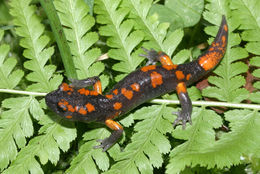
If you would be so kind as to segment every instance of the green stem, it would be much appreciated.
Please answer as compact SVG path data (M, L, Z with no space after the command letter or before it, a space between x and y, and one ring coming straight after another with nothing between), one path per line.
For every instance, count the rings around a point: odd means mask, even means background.
M53 0L40 0L40 2L49 20L50 24L51 27L59 49L66 73L67 73L67 77L73 79L77 79L77 76L75 67L73 61L68 43L66 38L59 18L56 12L56 10L53 3Z
M192 101L192 105L197 106L204 106L206 107L211 106L224 107L237 108L252 109L256 110L260 110L260 105L254 104L246 104L236 103L220 102L202 101ZM4 93L21 94L35 96L45 96L47 93L32 92L28 91L24 91L9 89L0 89L0 93ZM154 99L148 102L151 102L149 103L167 104L175 104L179 105L181 103L177 100L173 100L159 99Z

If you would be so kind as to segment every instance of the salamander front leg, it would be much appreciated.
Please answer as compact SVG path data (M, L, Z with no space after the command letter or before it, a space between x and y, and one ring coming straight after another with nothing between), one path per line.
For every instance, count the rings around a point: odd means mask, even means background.
M87 78L87 79L80 80L72 79L68 79L71 81L71 85L78 88L85 88L83 87L93 86L94 90L95 91L99 94L102 94L102 86L100 80L98 76L94 76L94 77Z
M100 145L96 146L93 147L95 148L103 148L103 152L107 150L113 145L114 145L121 136L123 132L123 129L121 125L114 121L110 119L107 119L105 122L105 123L110 129L114 130L109 137L106 138L102 140L96 140L101 143Z
M183 129L185 129L186 125L186 122L190 122L188 123L192 124L191 118L192 108L192 104L187 92L186 86L184 82L182 82L178 84L176 89L177 89L178 96L181 104L181 111L175 112L172 113L176 115L177 115L177 119L174 121L173 126L176 126L181 120Z
M146 65L151 65L151 64L153 65L157 63L159 61L160 61L162 65L174 65L170 57L165 53L160 51L161 52L157 52L154 50L153 49L149 50L145 48L141 48L148 54L141 54L139 55L148 59L148 63L147 61Z

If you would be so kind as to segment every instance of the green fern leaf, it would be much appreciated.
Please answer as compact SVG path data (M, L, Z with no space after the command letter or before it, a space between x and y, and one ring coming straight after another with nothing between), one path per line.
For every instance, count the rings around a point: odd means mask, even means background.
M99 173L99 172L96 166L103 171L107 170L109 166L109 159L106 153L102 152L102 149L94 149L93 147L97 145L96 139L99 139L108 137L109 133L109 131L104 128L99 128L101 129L95 129L84 134L84 140L88 142L85 142L80 148L79 153L73 160L71 164L71 167L65 172L70 174L87 173L85 174L92 173ZM114 148L113 146L112 149Z
M83 79L89 77L98 75L104 70L104 66L101 62L95 63L96 60L100 54L100 50L96 48L90 49L93 45L98 39L97 33L89 32L89 31L93 26L95 22L92 16L88 15L88 11L89 11L87 6L83 0L70 1L62 0L55 0L54 3L57 10L63 26L65 26L64 29L67 40L68 38L70 48L73 56L74 63L77 69L77 74L79 79ZM97 71L92 71L92 67ZM98 66L98 68L95 67Z
M2 102L2 107L9 109L5 111L1 114L0 127L0 145L1 149L0 154L0 169L6 168L10 161L14 160L17 154L17 148L23 148L26 143L26 138L33 136L33 127L32 120L29 115L32 114L36 120L43 116L43 111L36 108L39 107L39 102L32 97L23 97L19 98L11 98L7 99Z
M138 65L140 64L143 59L138 56L138 51L140 54L140 50L134 51L135 47L143 40L143 33L139 31L132 31L134 26L133 20L124 20L129 12L130 8L120 8L119 5L122 0L96 0L95 5L94 11L98 14L97 16L97 22L104 25L99 28L101 36L108 36L107 45L112 48L108 52L109 57L116 60L121 61L112 67L114 70L122 72L127 74L135 70ZM124 76L122 75L116 78L118 80Z
M24 74L22 70L14 70L15 67L17 63L17 60L14 58L6 58L9 51L10 51L10 47L8 45L4 44L0 45L0 79L1 83L0 84L0 88L3 88L12 89L17 86ZM4 34L4 30L0 30L0 40L1 40Z
M187 139L188 141L174 149L171 154L171 158L170 163L167 167L167 173L177 173L184 169L185 165L193 167L199 164L206 167L211 168L215 167L215 164L218 168L222 168L225 166L229 166L240 163L240 158L242 154L251 152L258 146L259 142L259 137L257 133L260 127L259 113L246 110L236 110L227 112L225 115L226 120L230 122L231 132L222 135L218 141L215 141L215 134L210 125L215 128L219 127L221 124L221 120L214 115L212 111L207 111L203 110L199 115L194 117L195 124L190 128L191 130L187 129L185 134L180 134L184 132L182 131L178 132L174 131L173 135L177 138ZM198 125L198 118L203 125ZM210 130L205 129L206 125ZM208 120L211 123L207 123ZM209 116L212 118L207 118ZM211 124L215 124L214 126Z
M139 110L133 114L134 120L141 120L135 125L134 129L137 133L132 136L132 143L128 144L124 151L117 156L115 160L118 161L107 173L123 173L126 171L130 173L138 173L138 169L142 173L152 173L153 167L157 168L161 166L163 162L162 155L168 153L171 147L169 141L165 136L166 133L171 131L173 127L168 118L170 114L172 118L171 109L163 105L161 106L156 106L146 107Z
M250 63L253 67L254 66L258 67L258 69L254 70L252 74L254 76L258 78L260 78L260 73L259 69L260 65L260 57L258 56L251 58ZM258 91L251 93L250 98L253 102L260 103L260 92ZM254 88L255 88L259 90L260 88L260 81L257 81L253 84Z
M213 129L220 127L222 123L221 118L217 114L212 111L203 109L194 108L192 115L193 121L193 125L188 127L184 130L181 129L181 126L174 130L172 135L176 138L181 139L187 140L186 142L178 146L171 152L170 157L170 161L167 167L167 173L177 173L184 169L186 165L187 166L194 166L198 164L202 166L208 165L211 166L215 164L214 157L211 156L205 153L205 149L211 147L215 141L215 133Z
M259 47L260 45L260 23L258 19L259 19L260 15L260 5L259 1L255 0L250 1L248 0L239 0L237 1L232 1L231 6L233 10L233 15L238 20L240 24L239 29L243 30L242 35L242 39L247 42L246 47L247 51L257 55L260 55ZM259 92L255 92L250 94L250 99L255 102L260 103L260 94ZM250 60L250 64L253 66L260 66L259 63L259 57L254 57ZM252 74L254 76L259 78L260 77L259 72L259 70L255 70ZM257 89L260 89L260 85L259 81L254 83L254 87Z
M248 51L255 54L260 55L259 47L260 45L260 40L259 36L260 30L260 23L258 19L260 15L260 5L259 1L255 0L240 0L236 1L232 1L231 6L233 10L233 16L238 20L240 24L239 29L244 30L242 34L242 39L248 42L246 46L247 51Z
M57 88L57 83L61 83L62 77L58 75L54 76L55 81L50 80L56 68L52 65L45 65L52 55L54 51L53 47L46 48L46 47L50 40L47 36L43 34L44 30L44 27L37 16L34 14L35 6L29 6L31 0L12 0L10 4L11 8L10 12L14 19L14 23L17 27L16 32L21 38L20 45L25 48L23 55L30 60L24 63L24 67L32 72L27 75L27 80L35 82L26 89L28 90L46 92Z
M30 173L43 173L42 169L39 163L34 157L38 156L41 164L46 164L50 160L53 164L57 164L59 157L60 152L59 148L63 150L64 152L68 150L70 146L70 142L75 139L76 135L76 131L73 127L73 123L65 121L57 116L52 118L56 121L55 123L48 117L44 116L39 122L43 125L39 131L41 135L37 136L30 140L29 144L20 151L16 158L11 164L9 168L4 171L4 173ZM40 108L36 109L39 111Z
M229 35L229 39L227 48L226 53L224 58L214 72L220 77L212 77L214 76L209 77L208 81L217 87L209 87L203 90L203 95L209 97L217 98L219 100L223 101L236 102L240 102L248 98L248 91L243 88L239 88L245 85L245 79L241 76L237 76L240 74L246 72L248 68L247 65L241 62L237 61L248 56L248 54L246 50L242 48L237 46L241 41L238 35L231 32L236 29L230 26ZM210 0L210 4L205 7L210 11L206 11L204 14L205 19L209 20L211 23L218 24L220 23L220 16L216 17L214 12L217 9L222 9L222 14L228 13L224 10L227 5L227 1L223 1L223 3L219 3L218 1L214 0ZM216 32L218 27L207 27L205 31L210 34L214 36ZM231 18L229 23L235 22L233 18Z
M148 15L149 9L150 11L152 1L150 0L145 0L141 1L132 0L130 1L122 1L124 2L123 6L126 7L131 8L131 18L133 18L135 22L135 27L139 29L140 30L142 30L145 35L145 39L149 41L144 43L144 47L151 48L153 48L157 50L163 51L170 56L171 56L174 51L182 39L183 35L183 31L180 29L176 30L173 32L167 33L167 29L169 28L169 23L159 23L158 19L158 15L156 14L149 16ZM168 35L167 37L166 39L166 35Z

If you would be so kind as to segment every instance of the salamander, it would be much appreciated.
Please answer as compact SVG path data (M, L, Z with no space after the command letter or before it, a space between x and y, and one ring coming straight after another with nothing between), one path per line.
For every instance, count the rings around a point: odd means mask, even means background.
M186 87L197 81L214 69L224 56L226 50L228 39L228 26L225 18L223 15L221 24L215 39L206 51L194 61L188 63L177 65L172 62L169 56L162 52L157 52L154 50L143 49L146 53L139 56L145 56L148 60L148 65L136 70L128 75L114 86L107 94L103 95L101 84L99 77L92 77L81 80L72 80L71 84L63 83L60 85L58 89L47 94L45 98L46 103L49 108L59 115L69 120L87 122L100 122L106 124L109 128L113 130L110 136L102 140L97 140L101 144L93 148L102 148L104 152L111 147L121 136L123 132L123 127L113 119L121 115L122 115L146 101L176 90L181 106L181 110L178 112L172 113L177 115L177 119L174 121L173 126L177 125L181 121L184 129L187 122L191 123L192 104L187 92L187 88ZM162 65L155 65L159 61Z

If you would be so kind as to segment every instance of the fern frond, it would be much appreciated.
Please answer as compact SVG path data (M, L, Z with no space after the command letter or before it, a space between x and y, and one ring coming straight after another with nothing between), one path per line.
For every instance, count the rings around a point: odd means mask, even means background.
M260 57L258 56L251 58L250 63L253 67L254 66L258 67L258 69L254 70L252 74L254 76L257 78L260 78ZM256 92L251 93L250 98L253 102L260 103L260 91L259 93L260 87L260 81L256 81L253 85L255 89L256 87Z
M173 133L174 136L180 138L189 139L185 143L179 146L172 151L170 163L167 167L167 173L177 173L184 169L186 164L188 166L194 167L198 164L205 167L210 168L217 166L218 168L229 167L232 165L240 163L240 159L241 155L250 152L258 146L260 139L257 133L260 128L260 124L259 113L246 110L236 110L227 112L225 115L226 120L230 122L231 132L222 135L218 141L215 141L215 133L212 129L213 127L216 128L221 125L221 118L211 111L201 110L197 117L195 121L199 119L202 124L198 125L197 121L194 126L191 127L192 131L187 130L188 133L183 134L183 131ZM206 125L208 128L204 129Z
M10 49L9 45L3 44L1 45L0 46L0 79L1 83L0 84L0 88L3 88L12 89L17 86L24 74L22 70L14 70L15 67L17 63L17 60L14 58L6 58L8 53L9 53ZM0 30L0 42L4 34L4 30Z
M135 125L134 129L137 133L134 134L131 139L132 141L124 150L124 151L117 156L115 160L118 161L107 173L123 173L126 171L129 173L138 173L139 170L142 173L152 173L154 167L158 168L162 166L163 161L162 154L165 154L169 152L171 147L169 141L166 137L165 134L173 129L172 125L168 119L169 115L172 117L171 108L169 108L164 105L160 106L156 106L146 107L139 110L133 114L134 120L141 120Z
M26 143L26 138L33 136L33 125L32 120L30 116L32 114L35 119L39 120L39 118L43 116L43 112L40 108L40 110L36 109L39 108L39 103L35 98L31 97L21 97L19 98L11 98L7 99L2 102L2 107L8 109L1 114L0 125L0 149L1 147L0 156L0 170L4 169L9 163L9 161L15 160L17 153L17 148L23 148Z
M107 41L107 45L113 49L109 50L108 54L110 58L121 61L119 63L115 64L112 68L117 71L127 74L135 70L138 65L140 64L143 59L138 56L136 51L134 52L135 47L143 40L143 33L137 30L133 31L134 24L134 20L124 20L129 12L130 8L120 8L119 5L122 0L95 0L95 6L94 10L97 15L97 22L103 25L99 29L101 35L109 37ZM116 78L118 81L124 74Z
M255 54L260 55L259 46L260 48L260 39L259 35L260 31L260 23L258 19L259 19L260 15L260 2L256 0L240 0L236 1L230 1L232 2L230 6L233 9L232 14L234 17L239 23L240 24L239 29L244 30L242 33L242 39L249 42L246 45L246 47L247 51Z
M29 144L20 151L15 160L11 163L10 167L2 173L8 174L17 173L44 173L40 165L38 160L35 160L36 156L39 157L41 164L46 164L50 160L53 164L57 164L59 158L60 150L61 148L64 152L68 150L70 146L70 142L75 139L76 135L76 131L71 122L67 122L60 118L55 117L51 118L56 122L45 116L41 119L40 123L43 125L39 131L41 135L37 136L30 140ZM34 111L42 112L41 107Z
M98 39L97 33L88 31L92 28L95 22L93 17L88 14L89 10L86 4L83 0L70 1L64 0L55 0L54 3L55 7L58 11L59 17L64 28L65 33L66 37L69 42L70 49L73 56L74 63L77 69L77 74L79 79L83 79L85 78L99 75L104 69L104 65L100 62L94 63L100 54L100 50L96 48L90 49L93 45ZM97 71L93 71L94 68Z
M11 8L10 12L14 18L14 23L17 27L16 32L21 38L20 45L25 48L23 55L30 60L24 63L24 67L33 72L28 74L26 78L34 83L32 85L28 86L27 90L37 91L41 92L45 92L56 89L62 80L62 76L56 75L51 79L56 68L52 65L45 65L46 63L54 53L54 48L52 47L47 48L47 43L48 45L50 39L45 35L43 34L44 30L44 27L39 19L34 13L36 7L29 5L32 0L12 0L10 4Z
M99 173L99 171L97 168L97 166L100 170L105 171L108 169L109 165L109 159L106 153L102 152L102 149L94 149L93 147L97 145L96 139L100 139L108 137L109 133L108 129L102 128L98 128L100 129L96 129L87 132L83 135L86 142L80 147L79 154L72 160L70 168L65 172L68 173L73 174L84 173L88 174L89 173ZM114 148L113 146L112 149Z
M139 29L140 30L142 30L145 35L145 39L149 41L144 43L144 47L153 48L157 50L163 51L170 56L171 56L174 51L182 39L183 35L183 30L179 29L174 31L174 32L167 33L167 29L169 28L169 23L159 23L157 14L151 15L153 16L148 16L148 13L151 7L152 1L150 0L142 0L144 1L136 0L129 0L131 1L124 0L124 6L130 8L131 8L131 18L133 18L136 23L135 22L135 27Z
M210 83L215 85L215 87L209 87L203 90L203 95L209 97L217 98L219 100L223 101L236 102L240 102L248 98L248 93L247 89L241 88L245 83L245 79L239 74L245 73L248 68L246 64L242 62L238 61L239 60L247 57L248 55L247 51L243 48L239 47L238 44L240 44L241 40L238 34L232 32L237 28L233 28L230 24L229 31L228 45L227 47L225 56L219 65L214 72L217 76L211 76L207 79ZM206 5L206 9L210 10L204 13L204 18L210 22L219 26L221 18L221 14L227 14L229 13L225 10L227 6L227 1L221 1L221 3L216 0L210 0L208 5ZM215 36L217 31L217 27L208 27L204 30L209 34ZM227 23L235 22L233 18L230 18L230 22Z
M249 1L249 0L240 0L236 1L232 1L231 6L233 10L233 16L238 20L239 24L240 24L239 29L243 30L242 35L242 39L247 42L246 47L245 47L248 52L258 55L260 55L259 46L260 48L260 23L258 19L259 19L260 15L260 2L256 0ZM250 94L250 99L255 102L260 103L260 92L254 92ZM250 63L253 66L259 67L260 65L259 61L260 57L256 56L256 57L251 58ZM252 75L258 78L260 77L260 73L259 69L255 69ZM258 81L253 84L256 89L260 89L260 82Z
M185 166L189 166L193 167L199 164L202 166L214 166L216 162L214 156L210 156L209 154L205 153L207 148L212 147L215 142L215 133L213 128L217 128L221 126L222 122L220 117L212 111L204 109L198 108L194 108L192 114L193 122L193 126L188 126L185 131L179 127L173 131L172 135L176 138L180 139L187 140L186 142L178 146L171 152L170 157L170 161L167 167L167 173L177 173L183 170ZM214 155L218 154L213 151Z

